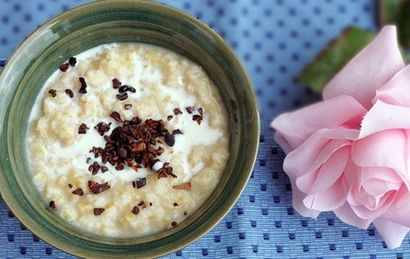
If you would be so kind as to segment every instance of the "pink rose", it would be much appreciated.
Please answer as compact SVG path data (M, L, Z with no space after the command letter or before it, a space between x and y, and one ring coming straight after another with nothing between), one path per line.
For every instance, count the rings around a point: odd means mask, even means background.
M287 155L284 162L284 170L291 180L294 207L300 214L310 217L316 217L323 211L332 211L345 223L361 228L366 228L373 223L390 249L399 247L410 228L410 74L410 66L405 66L397 42L396 27L387 25L374 40L355 57L329 82L323 92L323 101L289 113L278 116L270 125L276 130L275 139Z

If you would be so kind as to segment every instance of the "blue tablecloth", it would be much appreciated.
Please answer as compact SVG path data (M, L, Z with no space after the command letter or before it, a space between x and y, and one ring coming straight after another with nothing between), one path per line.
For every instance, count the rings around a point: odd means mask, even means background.
M169 256L171 258L221 257L240 258L403 258L410 255L410 240L406 238L401 247L395 250L388 250L374 227L364 230L357 229L344 224L337 219L333 213L324 213L316 220L302 217L292 209L290 185L287 177L281 169L283 154L274 142L268 123L279 113L314 101L319 98L295 82L295 78L299 72L326 44L330 39L336 36L348 25L356 25L369 30L377 30L374 22L375 4L372 0L226 0L191 1L166 0L165 3L184 10L212 26L231 45L251 76L258 99L261 115L261 128L260 149L253 175L239 201L225 219L209 233L197 242ZM0 0L0 58L8 58L19 42L39 24L59 13L87 1L81 0L38 0L26 1ZM65 258L70 256L41 241L21 225L0 198L0 258Z

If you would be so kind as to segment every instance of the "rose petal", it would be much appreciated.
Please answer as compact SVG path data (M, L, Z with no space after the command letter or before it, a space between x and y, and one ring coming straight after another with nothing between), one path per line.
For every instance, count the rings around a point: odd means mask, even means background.
M342 179L339 179L336 183L327 189L321 192L316 193L311 195L307 195L303 200L303 204L308 208L313 210L322 211L330 211L338 208L344 204L346 200L346 194Z
M274 135L274 139L277 144L281 147L285 154L287 154L293 150L285 138L278 132L277 131Z
M374 105L364 117L362 123L360 138L365 138L365 137L375 133L391 129L410 129L410 107L406 107L388 104L381 101L377 101Z
M405 172L405 168L407 161L405 161L404 157L407 139L402 130L388 130L371 135L359 140L352 144L352 159L357 166L366 167L386 167L394 170L397 172Z
M379 218L373 221L376 228L380 234L383 238L386 244L390 249L394 249L400 246L405 237L409 230L409 228L403 226L392 222L388 220L380 218Z
M377 199L381 197L383 195L390 191L397 191L400 187L402 182L398 183L394 183L387 181L379 179L372 179L363 183L362 186L363 190L371 196L376 198Z
M328 83L323 92L324 99L328 99L340 95L348 95L353 97L366 108L370 108L372 104L372 100L375 96L375 91L380 88L400 70L405 66L398 46L397 39L396 27L392 26L385 26L372 42L367 46L358 54Z
M334 184L339 178L343 173L349 160L350 156L350 148L339 144L339 146L334 148L331 152L326 153L330 153L323 162L321 161L323 163L317 171L316 169L313 173L309 173L308 174L309 170L307 170L305 175L298 177L296 181L297 187L302 191L309 194L313 194L325 190ZM337 141L331 141L328 145Z
M397 73L396 75L381 88L377 90L375 99L373 102L380 100L385 103L402 106L410 107L410 64Z
M283 167L285 172L290 176L294 177L298 177L306 173L306 170L310 168L314 164L321 165L317 161L320 154L324 154L322 158L327 158L334 150L330 149L326 150L323 150L326 144L332 139L336 140L339 139L349 140L350 139L354 139L358 136L359 130L343 129L323 129L316 132L310 137L300 146L296 149L291 152L286 156ZM322 152L323 151L328 151L329 153Z
M363 219L367 219L371 221L372 221L377 218L383 214L389 209L391 204L392 204L395 194L396 193L392 191L383 196L384 197L377 202L379 203L373 205L374 209L368 208L371 206L369 201L363 200L364 197L358 196L360 197L357 197L359 203L364 204L360 206L352 206L352 209L357 216Z
M363 219L358 217L354 212L348 203L347 202L340 207L334 210L334 212L339 219L340 219L347 224L360 228L365 229L370 225L371 221L369 220Z
M291 176L290 178L292 189L292 196L293 206L296 211L303 216L306 217L316 218L320 213L320 211L313 210L308 208L304 205L303 200L306 196L306 194L300 191L296 186L294 179Z
M385 212L382 216L382 218L384 218L393 222L401 225L406 227L410 227L410 216L409 218L410 212L410 194L407 188L407 187L402 186L402 187L398 193L397 193L395 201L392 205L392 208Z
M318 130L323 128L330 129L336 128L352 121L353 120L357 120L362 118L366 111L356 100L349 96L338 96L338 97L330 99L314 104L293 112L283 114L279 116L271 123L271 127L275 129L280 135L280 144L287 143L283 146L288 150L289 148L294 149L301 145L310 135Z

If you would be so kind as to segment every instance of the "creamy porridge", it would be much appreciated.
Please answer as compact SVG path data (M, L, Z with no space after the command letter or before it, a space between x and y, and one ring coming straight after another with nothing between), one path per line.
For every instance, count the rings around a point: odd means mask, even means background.
M107 236L139 236L151 234L174 227L185 219L201 205L216 187L229 156L226 112L216 88L201 67L180 55L165 49L149 45L133 43L105 44L84 52L62 64L46 83L36 102L30 117L30 124L27 135L27 147L35 183L50 205L50 210L68 222L89 232Z

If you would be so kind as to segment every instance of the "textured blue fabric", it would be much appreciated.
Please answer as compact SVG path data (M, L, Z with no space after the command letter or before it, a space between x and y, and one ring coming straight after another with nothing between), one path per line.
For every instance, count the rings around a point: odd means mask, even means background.
M410 247L408 238L397 250L388 250L374 227L367 230L356 229L342 223L331 213L324 213L316 220L302 217L292 209L290 186L287 176L281 171L283 154L274 142L268 125L272 118L281 112L313 102L319 98L296 83L294 79L305 64L309 63L331 38L336 37L347 25L356 25L371 30L376 30L374 19L375 6L373 0L291 0L230 0L188 1L168 0L163 2L184 10L209 24L227 40L243 63L253 81L261 112L261 128L260 149L253 175L239 201L225 219L209 233L195 243L169 256L169 258L195 258L199 257L220 258L331 258L404 258L410 256ZM30 1L0 0L0 58L7 58L20 41L39 24L53 16L84 1L62 0L49 1L34 0ZM0 199L0 258L18 258L22 257L37 258L66 258L68 255L46 244L33 235L20 224L8 209L4 202Z

